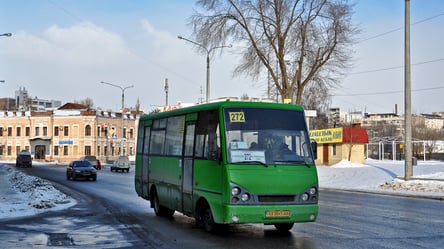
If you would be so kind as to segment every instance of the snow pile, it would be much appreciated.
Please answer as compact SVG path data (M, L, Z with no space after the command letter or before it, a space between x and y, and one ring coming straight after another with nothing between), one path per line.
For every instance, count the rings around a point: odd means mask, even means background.
M61 210L75 205L78 202L54 188L49 182L37 177L27 175L10 167L4 167L2 171L6 173L0 180L9 181L3 183L0 191L1 195L0 215L0 219L27 216L32 215L51 210ZM9 189L5 189L4 186L9 186Z
M386 182L386 183L379 186L381 189L399 191L403 191L424 192L439 193L444 194L444 181L430 180L413 180L407 181L400 179L394 179L394 180L390 182Z

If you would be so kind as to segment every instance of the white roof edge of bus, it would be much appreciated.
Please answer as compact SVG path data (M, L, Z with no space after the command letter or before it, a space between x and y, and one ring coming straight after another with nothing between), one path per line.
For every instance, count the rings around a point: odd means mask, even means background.
M220 98L209 100L208 102L204 102L201 104L208 103L213 103L227 101L235 101L252 102L274 102L272 99L268 98L257 98L241 99L237 97L220 97Z

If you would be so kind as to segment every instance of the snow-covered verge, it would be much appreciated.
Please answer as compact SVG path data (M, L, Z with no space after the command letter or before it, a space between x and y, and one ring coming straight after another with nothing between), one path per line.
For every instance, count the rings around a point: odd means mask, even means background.
M0 219L5 219L33 215L51 210L62 210L73 206L77 203L74 199L55 189L53 185L47 181L40 178L28 175L16 170L12 167L3 165L0 165Z
M405 175L405 170L404 161L390 161L366 160L365 164L357 164L344 161L332 166L318 166L319 184L321 188L329 188L345 190L352 190L381 193L411 195L435 197L444 198L444 162L438 161L419 161L417 166L413 166L413 175L411 180L407 181L403 180Z

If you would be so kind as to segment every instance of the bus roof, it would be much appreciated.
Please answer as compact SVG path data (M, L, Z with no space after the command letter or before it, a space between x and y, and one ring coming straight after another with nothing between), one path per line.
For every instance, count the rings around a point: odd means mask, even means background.
M213 102L195 105L187 107L181 108L176 109L164 112L153 113L144 115L140 117L141 120L154 119L185 114L190 113L207 110L223 108L224 107L258 107L269 108L284 109L293 110L304 111L303 107L299 105L267 102L261 102L239 101L221 101L219 102Z

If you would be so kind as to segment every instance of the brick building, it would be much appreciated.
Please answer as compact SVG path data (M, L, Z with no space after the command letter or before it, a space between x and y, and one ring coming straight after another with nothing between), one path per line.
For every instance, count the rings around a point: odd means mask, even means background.
M34 160L51 161L65 163L86 155L95 155L103 162L113 161L120 153L134 158L135 154L137 127L137 114L124 114L122 119L122 113L116 113L92 110L83 105L68 103L55 110L47 111L6 111L0 112L0 160L15 160L17 153L23 150L29 150L33 156Z

